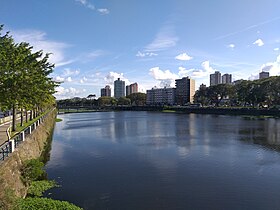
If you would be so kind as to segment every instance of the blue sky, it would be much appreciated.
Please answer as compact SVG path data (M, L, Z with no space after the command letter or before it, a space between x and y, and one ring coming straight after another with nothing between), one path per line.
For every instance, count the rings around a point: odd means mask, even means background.
M100 95L100 89L108 84L112 87L113 81L119 77L126 81L126 85L137 82L142 92L155 86L160 87L167 85L174 86L174 80L188 75L196 81L196 89L202 83L209 85L209 74L217 70L223 73L231 73L234 80L241 79L257 79L259 71L269 71L271 75L280 75L280 0L178 0L69 0L0 0L0 23L5 25L5 30L9 30L17 42L25 41L33 45L35 50L42 50L52 53L50 61L57 65L52 76L55 80L63 82L57 90L56 98L85 97L90 94Z

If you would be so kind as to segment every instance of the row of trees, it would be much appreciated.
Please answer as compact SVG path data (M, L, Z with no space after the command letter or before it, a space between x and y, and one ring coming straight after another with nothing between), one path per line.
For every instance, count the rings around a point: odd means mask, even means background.
M23 111L32 110L33 112L33 117L37 115L38 111L42 111L45 107L55 103L55 99L53 95L55 92L55 88L59 85L57 82L53 81L50 75L53 71L54 65L49 62L49 54L43 54L43 51L33 52L33 47L28 43L23 42L19 43L15 43L13 37L9 35L9 31L3 34L3 24L0 27L0 106L2 110L13 109L13 123L12 130L14 131L16 127L15 121L16 117L17 109L21 110L22 116L21 121L23 124ZM32 114L30 114L30 115L32 119Z
M96 99L90 95L86 98L78 98L66 99L57 101L57 105L60 107L83 107L102 106L107 106L126 105L137 105L137 106L146 104L146 94L144 93L133 93L128 96L117 99L113 97L104 96L97 99Z
M222 104L230 106L242 106L261 107L259 106L271 107L280 105L280 77L277 76L251 81L246 80L242 80L238 81L235 85L227 84L220 84L213 86L200 88L196 93L194 98L196 103L200 103L205 106L210 105L220 106Z

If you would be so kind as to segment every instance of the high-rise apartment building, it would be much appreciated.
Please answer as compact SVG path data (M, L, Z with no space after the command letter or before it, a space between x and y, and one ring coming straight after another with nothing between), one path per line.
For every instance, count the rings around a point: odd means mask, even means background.
M120 78L118 78L118 79L114 81L114 97L118 99L118 98L126 96L125 95L125 81L120 80Z
M126 96L127 96L133 93L137 93L138 91L138 84L137 83L133 83L133 84L126 86Z
M263 71L259 73L259 79L268 78L269 78L269 72L265 72Z
M214 85L221 84L221 73L219 71L215 71L215 73L214 74L210 74L210 86Z
M195 92L195 80L191 79L188 77L183 77L185 78L175 80L176 84L176 103L179 105L184 105L187 103L193 103L193 100Z
M232 84L232 75L230 74L224 74L222 77L222 83L225 84Z
M111 89L109 85L106 85L104 89L103 87L101 90L101 98L103 96L107 96L111 97Z
M174 88L168 88L164 87L166 88L152 88L151 90L147 90L147 94L146 103L148 105L172 105L175 103L175 99L176 89Z

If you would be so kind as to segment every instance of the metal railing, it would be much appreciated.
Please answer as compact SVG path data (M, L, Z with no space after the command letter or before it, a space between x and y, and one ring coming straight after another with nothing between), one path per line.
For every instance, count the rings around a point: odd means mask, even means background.
M47 113L32 124L26 128L18 134L12 138L9 137L9 134L8 136L9 140L8 140L1 145L0 146L0 163L6 159L11 153L13 153L16 148L18 148L21 143L25 141L26 137L27 137L39 126L45 121L45 119L54 109ZM7 134L9 133L8 128L7 130Z

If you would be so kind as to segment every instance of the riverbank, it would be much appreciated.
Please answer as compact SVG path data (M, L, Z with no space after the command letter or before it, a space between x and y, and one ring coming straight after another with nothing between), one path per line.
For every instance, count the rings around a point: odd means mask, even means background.
M21 176L21 170L23 163L27 160L39 158L43 153L48 144L48 140L52 133L54 127L56 116L57 115L56 111L51 111L45 119L43 124L37 128L32 134L27 137L24 142L20 144L14 152L6 159L0 165L0 201L0 205L1 209L10 209L12 202L18 198L24 198L27 193L27 186L23 182Z
M66 107L62 109L59 109L59 113L63 114L70 113L92 112L109 111L164 111L168 110L173 112L191 114L189 113L202 114L227 115L234 115L257 116L261 116L280 117L280 111L277 109L268 109L246 108L236 108L204 107L200 107L194 108L182 106L167 106L169 107L163 106L113 106L111 107Z

